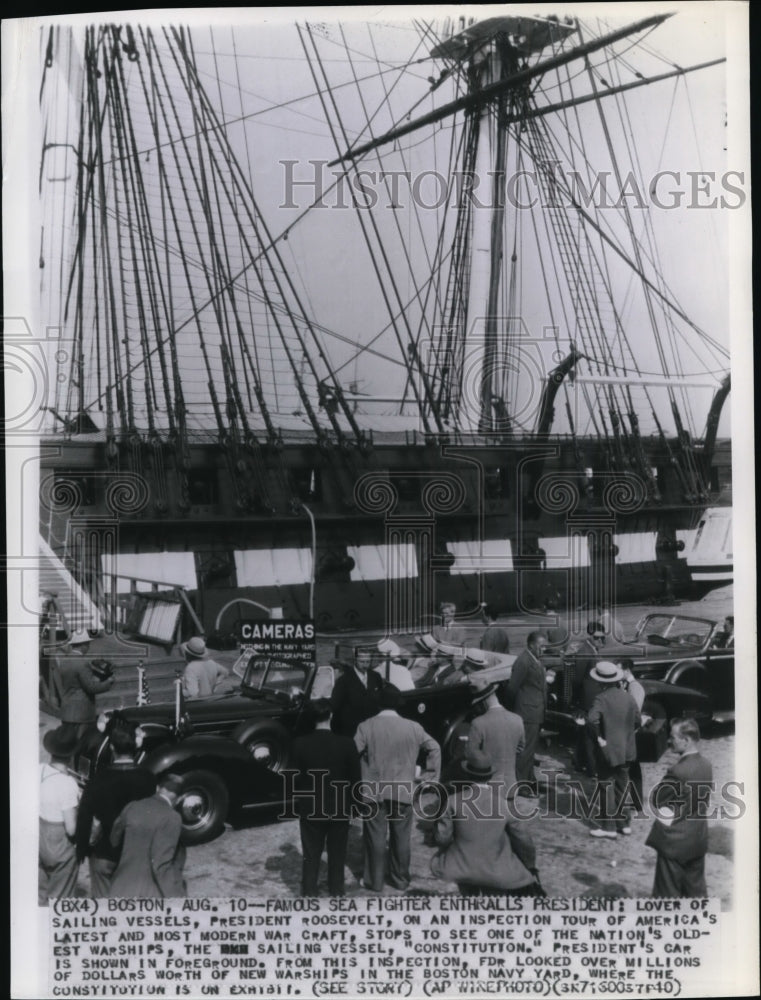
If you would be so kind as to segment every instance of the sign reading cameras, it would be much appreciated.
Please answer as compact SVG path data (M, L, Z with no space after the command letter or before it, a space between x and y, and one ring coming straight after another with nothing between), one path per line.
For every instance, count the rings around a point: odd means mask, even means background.
M277 619L262 621L241 621L238 628L241 658L236 666L236 673L240 673L240 667L254 659L265 659L302 666L314 665L316 661L316 643L314 622L307 620L291 620Z

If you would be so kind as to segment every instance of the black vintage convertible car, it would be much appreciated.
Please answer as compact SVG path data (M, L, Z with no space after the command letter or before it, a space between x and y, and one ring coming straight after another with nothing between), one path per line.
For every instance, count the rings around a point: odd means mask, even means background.
M546 665L555 671L555 681L550 685L551 713L559 721L574 713L585 671L597 661L631 660L633 673L645 688L646 699L643 711L651 717L668 719L689 716L705 721L715 717L725 718L734 711L734 647L724 644L720 625L711 620L670 613L652 613L639 621L632 639L622 642L608 641L593 653L570 644L558 655L546 658Z
M200 843L214 838L222 829L227 818L245 809L276 807L287 797L286 771L293 738L314 728L312 701L329 696L341 665L320 666L247 655L241 657L234 670L242 679L237 690L203 699L184 702L178 690L176 701L122 708L118 712L140 726L142 738L141 762L155 774L175 773L183 780L180 806L187 844ZM416 719L441 744L444 759L450 761L462 752L462 735L474 710L475 689L464 675L449 673L447 677L402 692L401 715ZM83 780L109 759L108 714L84 742L75 766ZM513 657L507 656L496 667L495 677L507 677ZM376 668L383 670L383 660L371 646ZM343 663L349 663L355 649L343 649Z
M245 653L234 668L242 683L232 692L183 703L178 691L175 701L124 708L119 711L140 726L143 734L142 761L154 774L174 773L182 779L181 810L187 843L201 843L218 835L227 819L244 809L278 807L287 797L286 771L293 738L314 728L312 700L329 696L340 670L361 647L337 648L334 665L286 662ZM656 720L688 715L704 720L734 704L733 650L717 646L718 626L707 620L655 613L644 618L630 643L604 645L595 655L597 660L630 657L646 692L644 711ZM480 709L474 685L462 669L421 677L416 686L402 692L401 715L415 719L440 743L445 763L450 763L463 753L470 721ZM580 678L589 665L589 654L580 654L570 645L561 656L547 656L546 665L555 674L549 685L548 727L572 728L578 714ZM110 756L107 732L92 732L76 764L83 779ZM508 679L514 656L491 654L492 660L479 676L498 681ZM365 647L375 658L374 667L383 671L385 663L373 647Z

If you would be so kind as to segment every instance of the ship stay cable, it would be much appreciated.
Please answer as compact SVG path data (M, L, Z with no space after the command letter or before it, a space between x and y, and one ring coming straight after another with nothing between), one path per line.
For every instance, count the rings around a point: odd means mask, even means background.
M685 466L684 470L690 493L699 494L706 492L690 449L684 448L685 434L681 415L673 388L670 384L667 389L676 426L681 455ZM645 300L650 318L656 346L662 363L664 375L668 378L670 372L663 348L660 330L656 319L653 301L646 287ZM622 189L620 172L603 107L598 98L596 103L617 182L620 190ZM643 271L644 267L628 202L624 199L624 212L638 268ZM673 340L673 320L669 313L663 313L667 331L671 334L673 356L677 359L677 372L681 374L676 346ZM593 92L597 89L595 80L588 61L586 60ZM656 279L660 272L656 268ZM578 36L582 37L580 27ZM652 235L648 230L648 237Z
M399 236L399 240L416 295L420 296L422 292L415 279L413 265L410 255L408 243L402 232L398 213L392 210L392 217ZM357 77L348 43L346 49L349 56L349 65L355 82L361 107L370 129L372 119L369 113L363 93L357 82ZM432 272L432 263L424 237L425 236L416 205L413 200L414 214L428 266L427 271ZM376 157L384 178L387 194L391 197L392 191L387 174L383 169L383 160L381 155L376 149ZM433 336L431 329L427 324L427 314L424 307L421 311L421 324L426 324L429 337ZM387 105L390 97L384 83L384 100L380 106ZM339 23L339 28L342 40L346 43L343 25ZM406 168L405 154L401 154L402 166ZM419 343L420 331L418 331L415 344ZM427 286L429 290L433 283L429 281Z
M217 85L217 96L222 114L224 114L224 103L221 76L219 69L218 55L213 28L209 27L209 32ZM235 77L241 114L243 112L243 99L241 89L241 81L234 32L230 31L233 50L233 63L235 70ZM254 410L249 367L244 364L242 370L249 410ZM247 130L244 130L244 146L248 173L251 175L252 169ZM237 323L237 339L239 351L245 356L245 339L242 333L242 328L238 318ZM253 314L252 300L250 296L246 296L245 303L248 308L249 329L253 330L255 326ZM245 250L239 226L237 230L238 250L242 257ZM227 268L227 274L231 273L232 267L228 259ZM254 342L254 350L256 351L256 338L252 338ZM236 215L238 199L236 194ZM248 286L248 278L245 285Z
M123 181L125 189L129 188L127 202L127 227L129 232L130 252L133 272L142 276L135 284L141 350L145 369L147 414L149 434L152 438L156 432L152 402L157 406L157 398L153 367L150 363L148 336L149 326L142 285L145 281L153 328L160 332L161 326L156 305L154 278L154 269L151 265L148 241L151 229L149 216L144 212L145 194L138 160L133 124L127 99L121 48L117 41L113 48L113 56L117 74L114 95L120 121L117 120L117 138L120 151L125 153L122 163L127 175ZM165 354L162 347L158 353L159 367L165 394L167 412L171 414ZM135 230L140 242L140 256L134 238ZM131 218L133 206L138 220L133 224ZM126 149L127 142L132 149Z
M194 285L190 276L187 261L182 254L180 258L185 278L185 286L190 297L198 338L207 378L207 384L219 436L224 433L224 422L216 390L210 356L207 347L200 316L200 310L196 308ZM154 51L164 93L175 123L179 123L178 113L172 93L168 83L164 66L152 33L149 28L146 34L147 45ZM185 206L191 206L194 201L190 198L185 179L185 173L180 162L177 146L173 143L170 147L175 167L177 179ZM182 246L182 237L179 219L175 206L171 183L167 180L167 197L178 241ZM199 255L202 260L204 255L201 237L196 224L194 212L188 213L192 233ZM164 100L161 95L161 90L156 87L156 94L165 130L171 131L171 126ZM192 162L189 158L190 176L191 180L196 183L195 171ZM181 145L186 157L190 158L187 143L183 141ZM203 270L208 285L208 270L204 265ZM173 330L171 336L175 339L177 331Z
M178 465L182 472L181 481L183 505L189 504L185 474L189 466L189 457L187 448L186 406L180 377L173 304L171 294L173 283L169 281L170 294L168 320L168 340L175 377L175 403L178 427L177 457ZM164 71L150 31L145 36L140 28L144 49L147 53L151 79L151 89L154 99L149 105L152 109L151 124L154 135L158 136L158 111L166 128L170 127L154 64L154 58L165 83ZM181 241L180 227L172 189L162 150L157 149L163 213L168 208L177 238ZM213 376L198 313L195 308L195 295L185 256L180 254L181 263L185 277L185 282L194 312L200 346L209 384L213 384ZM172 153L177 169L181 191L186 203L190 205L183 173L179 168L179 161L176 148L172 146ZM218 429L221 434L222 422L215 388L211 388L210 395ZM168 223L165 223L165 236L166 273L170 275ZM143 89L147 94L147 85L143 82ZM143 80L142 70L140 65L140 75ZM200 242L196 233L196 243Z
M174 283L158 280L169 335L164 337L157 330L156 347L162 351L165 342L168 347L173 380L174 398L167 411L170 421L169 436L175 447L177 468L180 485L180 507L184 510L190 507L187 473L190 464L187 439L186 412L182 382L180 378L176 339L172 332L175 326ZM138 61L138 72L146 104L150 110L149 119L154 140L158 140L158 114L159 97L153 63L152 46L146 45L142 27L139 27L147 60L151 85L150 90L146 81L142 61ZM162 149L156 148L160 197L165 273L170 274L169 237L169 217L171 193ZM156 274L161 274L158 256L157 238L154 232L153 242L156 257ZM172 424L172 418L176 423L176 429Z
M376 257L362 216L358 215L361 229L372 260L373 266L379 281L382 294L392 321L394 330L403 356L408 355L394 319L394 313L383 282ZM408 365L416 363L420 372L424 393L428 401L432 402L431 389L412 340L412 333L405 315L400 313L407 328L408 342L412 358L407 360ZM374 217L370 214L370 219L389 278L400 308L402 303L391 268L378 232ZM319 85L313 63L308 53L301 28L297 25L300 40L308 61L315 85L320 94L320 99L325 111L326 120L330 123L330 118L325 101L325 92ZM418 388L415 383L415 393L420 413L427 433L431 430L425 409L421 404ZM307 24L307 34L313 47L317 63L321 66L319 53L310 29ZM333 104L339 127L344 130L333 98ZM332 124L329 124L337 149L339 145ZM433 413L438 425L438 429L443 430L434 407ZM329 91L328 82L321 67L325 84ZM356 164L352 167L356 172Z
M276 248L274 252L284 278L295 300L300 315L298 321L287 306L293 330L303 352L304 359L318 386L322 384L299 328L301 322L309 330L322 361L331 377L332 373L327 357L300 303L294 286ZM232 171L232 181L234 186L242 185L246 193L245 206L247 216L259 243L263 242L260 229L271 243L269 232L251 191L230 148L226 145L221 151ZM337 403L342 409L359 444L363 444L363 437L346 402L339 385L335 384L335 395ZM194 88L212 120L216 120L216 114L192 66L185 62L189 73L188 80L192 76ZM325 410L338 440L344 440L344 434L336 419L333 405L326 405ZM270 273L281 301L288 304L279 276L268 259ZM289 350L289 357L302 394L302 401L308 397ZM218 178L229 200L229 193L223 175L218 171ZM219 142L223 134L220 130L214 130ZM207 150L214 163L217 162L211 149ZM318 433L320 441L325 437L321 428ZM285 339L281 330L281 340L286 348ZM184 52L184 47L180 40L180 50ZM275 313L271 311L274 320Z
M685 479L689 485L689 491L694 495L705 495L706 487L691 450L681 447L681 453L685 468ZM630 120L625 107L620 104L620 98L616 97L616 102L623 135L631 161L637 168L641 184L642 173L639 163L638 153L633 138ZM666 309L662 313L669 337L671 349L677 372L680 376L684 376L684 369L676 343L677 330L672 314ZM651 260L655 265L656 280L663 285L658 248L650 216L646 214L644 225L644 231L648 242ZM631 391L629 387L629 411L634 430L638 431L638 422L631 399ZM639 243L632 219L631 232L633 241ZM688 406L691 422L694 427L694 419ZM683 401L687 400L686 394L682 388ZM676 407L676 401L672 397L672 407ZM617 72L617 67L611 65L610 69ZM682 418L678 418L678 427ZM648 464L645 471L649 471Z
M322 433L322 429L313 410L285 337L281 334L281 339L290 364L293 371L295 384L298 392L313 428L319 437ZM165 33L166 40L169 45L171 55L187 90L188 84L181 73L180 62L174 51L169 38ZM196 241L200 258L203 260L203 251L195 225L194 216L192 211L189 216L193 230L196 235ZM261 288L265 289L263 277L258 264L258 260L254 260L251 264ZM215 309L216 295L210 286L209 291L209 300L200 308L205 309L210 305ZM176 123L179 127L179 122L172 98L164 77L165 87L169 96L170 105L173 109ZM200 324L200 312L194 308L194 312L197 317L198 327L202 345L206 345ZM186 143L183 144L191 173L194 175L193 163L188 153ZM224 423L221 418L221 413L218 413L218 425L220 433L224 433ZM274 317L276 327L280 333L280 323ZM213 384L211 372L209 369L209 383ZM178 176L182 178L182 172L178 166ZM186 195L187 205L191 204ZM188 277L189 288L191 284ZM202 270L206 271L205 265Z
M395 322L392 321L402 355L407 358L407 368L410 378L412 373L412 360L417 361L425 395L430 406L431 398L431 391L426 379L406 313L400 310L400 316L407 330L408 348L406 352L402 339ZM336 148L340 148L324 99L324 92L330 94L336 120L346 142L346 134L335 99L330 88L317 46L309 25L307 31L325 82L325 90L320 92L320 97ZM370 220L378 249L382 258L399 308L403 303L374 217L370 215ZM360 225L389 313L393 318L393 312L384 287L376 255L364 222L362 215L358 215ZM413 384L418 407L427 432L431 430L427 421L425 409L422 405L417 386ZM315 86L319 87L311 60L309 64L313 75ZM298 31L305 52L307 52L300 28ZM442 430L434 407L434 417ZM416 297L421 293L415 285ZM352 170L356 171L356 166L352 164ZM371 127L370 121L367 127Z
M441 278L447 221L451 201L447 197L444 208L443 217L439 220L435 255L428 268L430 279L425 283L426 294L421 306L421 315L415 339L415 343L418 350L428 309L429 296L433 290L434 312L428 330L431 339L432 353L428 368L429 376L434 386L439 384L435 397L438 410L446 422L449 403L444 401L444 394L448 400L452 392L446 387L450 377L448 366L444 364L445 372L441 372L442 360L450 356L452 331L451 322L447 328L447 313L453 266L457 268L456 253L452 258L449 270L449 281L443 291ZM457 163L469 129L465 128L461 132L455 149L455 129L451 131L449 143L449 162L445 176L452 176L453 168ZM412 375L408 370L398 412L403 412ZM423 246L428 260L427 245L414 200L413 204ZM421 32L421 45L430 34L435 35L431 25L422 25ZM448 329L448 337L432 335L437 329L437 317L441 330ZM407 166L404 149L399 147L403 167ZM434 170L438 176L438 163L435 159ZM373 38L373 52L377 51ZM438 155L434 145L434 156ZM433 84L430 93L435 89Z
M289 306L280 278L270 262L270 275L275 285L279 299L286 307L291 324L302 351L304 359L317 385L321 384L317 371L299 328L302 322L310 333L328 373L332 377L331 367L317 336L299 301L298 296L289 275L277 250L274 251L283 276L296 302L299 313L298 319ZM262 242L259 230L263 230L268 240L269 233L250 189L245 182L244 176L229 146L224 144L220 151L230 170L233 186L237 189L242 181L247 196L244 207L249 220L260 243ZM336 386L336 400L344 411L358 444L362 444L362 436L340 390L340 386ZM344 434L335 417L334 406L326 405L325 409L338 440L343 440ZM195 81L208 114L214 119L215 112L196 76ZM219 181L224 187L229 200L229 192L220 171ZM266 287L262 283L263 291L266 295ZM218 140L222 133L216 133ZM270 314L274 316L274 312L270 308Z

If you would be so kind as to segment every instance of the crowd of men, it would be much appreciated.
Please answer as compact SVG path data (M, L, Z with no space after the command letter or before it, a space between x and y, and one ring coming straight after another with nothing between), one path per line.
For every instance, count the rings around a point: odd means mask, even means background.
M330 698L312 702L315 731L295 739L291 756L292 800L299 818L303 859L301 892L317 896L320 858L327 847L329 894L342 896L351 819L361 817L364 859L361 885L371 892L406 891L411 885L411 837L416 797L427 787L448 790L433 813L432 841L438 849L430 864L433 875L457 885L462 893L542 894L535 845L525 822L513 808L516 796L539 797L534 761L553 677L542 662L547 643L559 637L533 631L502 684L488 680L488 657L509 650L509 638L487 613L481 651L471 648L456 668L452 651L459 636L453 614L445 617L438 634L417 637L421 657L408 658L390 639L377 644L386 661L382 671L374 669L371 649L359 649L336 681ZM79 864L88 859L92 896L180 896L185 894L178 778L159 778L135 762L138 747L136 729L117 714L110 722L111 763L90 780L82 793L68 769L82 723L69 718L43 738L51 760L40 769L40 900L74 894ZM581 706L575 765L600 784L598 806L589 829L591 837L613 839L631 834L632 815L643 807L642 780L636 757L636 733L643 721L644 691L633 675L630 662L599 659L608 624L595 620L588 629L588 659L576 658ZM696 783L711 784L711 764L699 753L699 729L692 719L672 723L671 742L679 756L651 797L659 809L647 842L657 853L654 896L706 896L707 821L693 792ZM400 715L401 693L423 682L451 682L466 675L475 689L472 704L479 709L469 728L465 752L443 775L441 747L420 724ZM226 681L226 672L207 657L202 639L186 642L186 682L196 697ZM88 716L94 716L94 691L86 699Z

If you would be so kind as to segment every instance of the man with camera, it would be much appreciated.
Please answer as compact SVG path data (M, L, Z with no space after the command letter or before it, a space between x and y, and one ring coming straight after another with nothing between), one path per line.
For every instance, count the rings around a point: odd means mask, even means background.
M97 720L96 695L110 690L114 683L113 668L108 660L97 660L90 661L67 656L60 658L58 665L61 695L60 718L63 727L74 730L78 738Z

